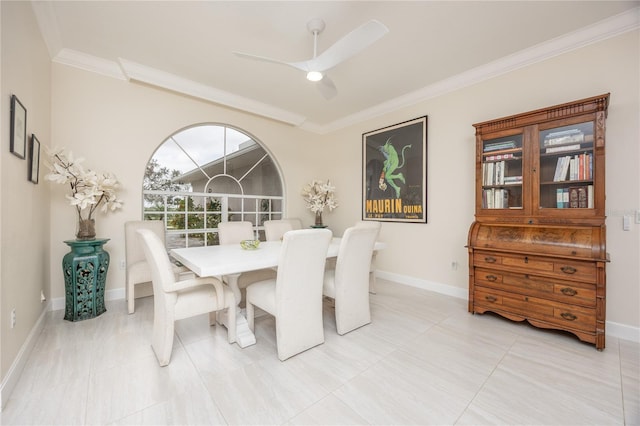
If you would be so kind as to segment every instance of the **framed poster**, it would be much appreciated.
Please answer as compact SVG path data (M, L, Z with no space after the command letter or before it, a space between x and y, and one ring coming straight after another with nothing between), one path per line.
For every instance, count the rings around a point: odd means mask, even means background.
M408 121L363 134L363 207L362 220L391 221L417 223L427 223L427 193L426 188L427 158L427 116Z
M32 134L30 143L29 158L29 181L35 184L38 184L39 178L40 147L40 143L37 138L35 134Z
M26 151L27 128L26 124L27 112L25 107L21 103L15 95L12 95L11 100L10 145L10 152L24 160Z

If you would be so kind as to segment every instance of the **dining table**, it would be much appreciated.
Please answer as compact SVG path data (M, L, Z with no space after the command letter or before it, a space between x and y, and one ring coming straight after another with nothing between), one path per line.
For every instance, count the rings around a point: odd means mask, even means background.
M282 244L282 240L261 242L256 249L243 249L240 244L217 245L170 249L170 255L197 275L201 277L216 277L225 280L233 292L237 303L236 326L236 343L242 348L255 344L256 340L254 333L250 330L245 316L240 307L241 299L241 294L238 284L238 279L242 273L269 268L277 268L279 261ZM328 248L326 258L336 258L340 249L341 238L333 237ZM386 247L385 243L377 242L374 248L375 252ZM225 325L226 319L223 315L221 322Z

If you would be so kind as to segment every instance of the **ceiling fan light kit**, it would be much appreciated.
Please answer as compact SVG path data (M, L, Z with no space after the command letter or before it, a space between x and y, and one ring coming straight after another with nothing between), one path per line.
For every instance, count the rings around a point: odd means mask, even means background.
M322 80L323 76L324 75L320 72L316 71L309 71L307 74L306 78L310 81L315 82Z
M322 53L317 56L317 37L325 28L325 22L318 17L308 22L307 29L312 33L314 38L313 57L309 60L298 62L288 62L256 55L239 52L234 52L237 56L285 65L298 69L307 73L306 77L309 81L317 82L322 80L323 84L318 87L325 98L330 99L336 95L337 91L332 81L326 76L325 72L359 53L389 32L388 27L376 20L371 20L352 31L340 39Z

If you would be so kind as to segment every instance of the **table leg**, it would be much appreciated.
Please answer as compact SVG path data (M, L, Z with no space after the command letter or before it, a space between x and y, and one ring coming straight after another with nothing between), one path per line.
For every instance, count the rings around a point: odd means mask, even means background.
M242 348L250 346L256 343L256 339L254 333L249 328L245 315L239 305L241 302L241 293L238 285L238 281L240 274L231 274L226 276L226 281L233 292L238 305L236 308L236 343ZM221 322L226 325L227 321L226 315L222 314L221 317Z

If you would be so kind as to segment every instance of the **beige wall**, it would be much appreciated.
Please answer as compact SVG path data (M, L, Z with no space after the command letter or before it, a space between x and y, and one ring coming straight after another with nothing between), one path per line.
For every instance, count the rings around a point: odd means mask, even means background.
M59 263L61 259L49 257L49 189L47 184L42 182L43 173L41 167L40 183L36 185L28 181L28 159L21 159L9 153L10 96L15 94L27 110L27 135L29 140L33 132L44 146L51 140L50 126L51 64L46 48L42 40L29 2L1 2L1 95L0 110L1 114L0 195L0 340L1 376L3 381L27 338L45 307L40 300L41 290L50 298L49 275L49 262ZM16 309L16 328L10 328L10 311Z
M154 151L168 136L185 127L198 123L212 122L229 124L242 129L264 143L281 168L286 182L285 193L291 200L289 210L302 217L307 214L309 224L312 217L304 211L298 183L314 178L313 168L306 166L313 163L312 148L319 144L320 137L308 134L298 129L272 121L160 90L106 77L58 64L53 64L52 124L53 144L70 149L77 155L85 158L85 165L100 171L114 172L122 183L121 197L124 201L124 209L107 215L97 214L96 225L98 236L110 238L105 248L111 254L111 263L107 283L107 291L124 288L125 279L124 270L119 266L124 257L124 222L141 218L141 194L144 169ZM66 188L54 184L52 188L51 243L52 259L61 259L68 250L63 241L74 237L75 217L64 196ZM58 262L52 261L50 267L52 294L54 298L64 298L64 282Z
M97 217L98 236L112 239L105 247L113 257L106 287L110 294L124 293L124 270L119 267L124 257L124 221L141 218L141 190L144 167L158 145L177 130L194 124L207 122L228 123L249 133L265 144L283 172L288 215L300 217L309 225L313 216L306 210L299 192L303 184L314 178L331 179L336 185L340 207L324 218L337 235L361 216L361 133L428 114L428 224L383 223L381 237L389 247L379 255L379 269L404 282L422 286L440 286L458 295L466 294L468 274L466 244L468 227L473 220L474 162L473 123L611 91L607 139L607 171L608 249L613 260L608 269L607 321L638 328L640 225L633 223L631 231L622 231L621 216L640 208L639 87L639 33L635 31L421 103L328 135L315 135L265 119L165 91L110 78L58 64L50 64L28 4L1 2L2 22L2 129L7 129L9 93L16 92L28 109L29 133L39 134L42 144L64 146L86 159L85 164L99 171L115 172L123 184L124 209L114 214ZM63 198L67 188L43 182L35 186L26 180L26 162L8 154L8 131L2 131L1 180L0 305L2 380L41 313L40 288L52 299L64 299L64 287L60 263L68 249L63 240L74 238L75 213ZM7 311L14 306L18 311L18 328L9 329ZM450 266L457 261L457 271Z
M378 255L379 270L401 275L405 281L415 281L417 285L446 284L466 293L468 286L467 252L465 248L468 228L474 219L474 123L610 92L611 99L607 124L606 181L607 205L607 248L612 258L607 270L607 321L634 327L640 327L639 307L640 295L640 224L632 224L631 231L622 231L622 215L632 215L640 206L640 120L639 93L640 57L639 32L634 31L504 75L464 89L432 99L325 137L324 146L337 159L341 159L340 174L332 178L337 186L341 204L329 221L335 229L341 230L359 218L361 206L360 195L361 166L356 161L361 155L361 133L428 114L428 225L383 223L381 237L391 248ZM459 262L458 270L452 270L451 262Z

